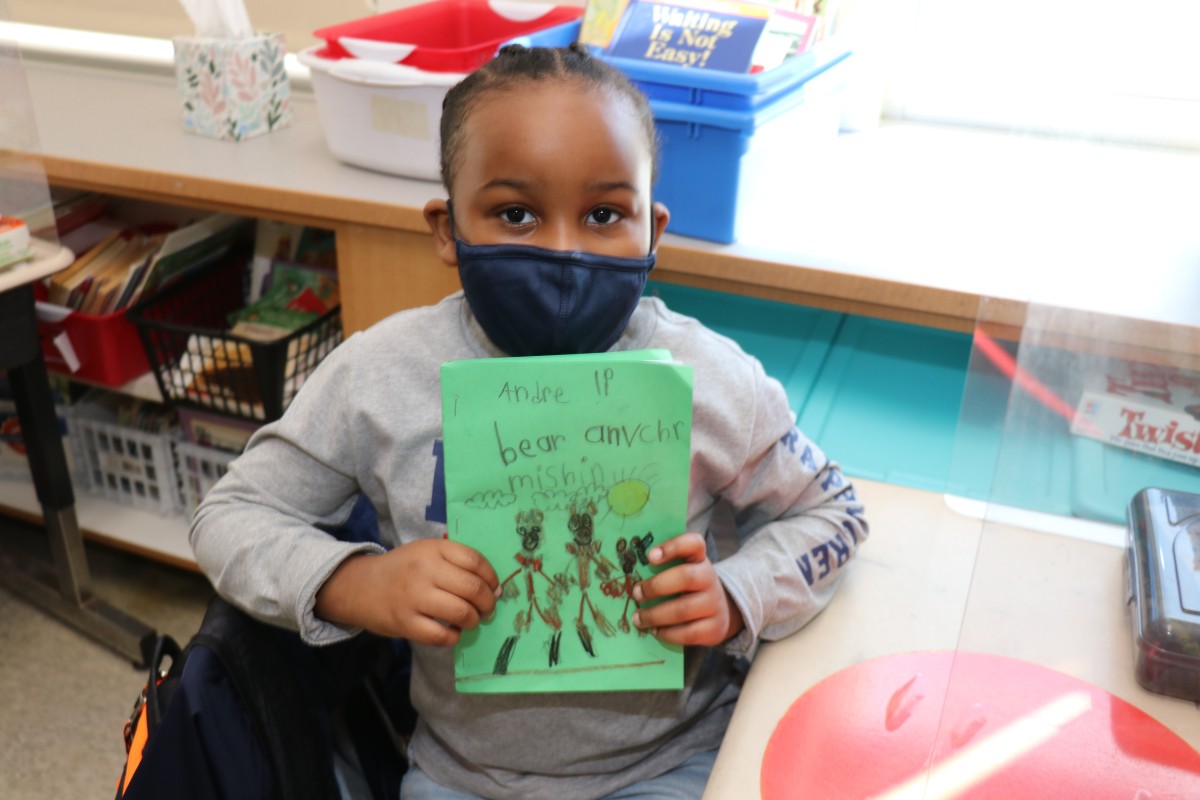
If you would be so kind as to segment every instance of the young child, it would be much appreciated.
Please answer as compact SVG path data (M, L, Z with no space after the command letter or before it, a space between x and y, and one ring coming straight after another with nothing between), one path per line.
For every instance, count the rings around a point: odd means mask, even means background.
M847 563L868 533L861 506L839 469L796 429L783 388L735 344L641 293L669 212L650 200L658 148L649 103L622 75L580 49L508 49L447 93L441 125L442 173L449 200L432 199L424 208L440 258L458 270L464 290L431 307L400 312L344 342L311 377L281 420L262 429L197 511L191 533L193 551L221 594L260 619L299 631L305 642L322 646L367 630L413 644L412 698L420 716L402 797L590 798L638 796L699 798L739 693L740 660L753 654L757 641L777 639L798 630L828 603ZM439 369L446 360L632 349L665 348L695 371L688 529L655 539L651 563L681 562L635 585L634 600L668 599L634 613L632 623L666 642L686 645L684 690L474 696L455 691L452 644L494 610L500 584L495 565L462 543L447 540L440 468L441 424ZM386 549L338 542L316 527L343 523L361 492L374 504ZM715 561L714 514L734 520L740 545L736 553Z

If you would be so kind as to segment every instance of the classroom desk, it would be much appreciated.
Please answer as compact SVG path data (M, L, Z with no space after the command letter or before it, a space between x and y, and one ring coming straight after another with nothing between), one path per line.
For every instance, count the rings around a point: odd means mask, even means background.
M1135 342L1176 352L1200 353L1200 323L1193 298L1200 296L1200 196L1179 189L1200 183L1200 155L904 125L833 139L825 151L780 158L780 170L743 212L747 229L738 244L723 245L670 235L662 240L655 279L960 331L972 330L985 298L990 319L1017 335L1029 302L1080 310L1071 324L1102 327L1111 315L1136 318ZM173 77L26 60L26 70L41 142L41 158L51 184L326 227L336 230L344 323L348 333L365 327L394 311L435 301L458 286L456 274L437 262L421 212L424 201L444 193L439 184L366 171L339 163L326 148L314 96L295 90L292 127L237 144L184 134Z
M818 682L840 670L878 656L919 651L961 650L1012 657L1071 675L1107 691L1150 714L1195 747L1200 749L1200 712L1196 704L1143 690L1134 679L1132 631L1125 604L1121 546L975 519L949 510L940 495L856 478L855 485L866 508L872 531L830 605L810 624L785 640L763 645L756 656L704 797L708 800L759 798L760 767L772 731L793 702Z
M137 663L143 663L155 634L154 630L92 594L85 551L74 508L74 495L35 324L33 282L68 266L73 259L69 251L55 244L34 240L34 258L0 271L0 370L6 370L12 390L38 502L41 508L53 565L29 557L7 553L0 541L0 582L23 597Z

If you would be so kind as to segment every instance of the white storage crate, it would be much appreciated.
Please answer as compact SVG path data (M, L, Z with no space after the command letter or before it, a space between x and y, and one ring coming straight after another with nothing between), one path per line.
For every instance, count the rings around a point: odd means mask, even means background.
M68 424L72 431L71 441L75 454L75 484L77 488L119 503L165 514L175 514L180 507L177 473L175 469L173 447L179 435L177 427L161 433L139 430L120 424L104 408L85 403L69 408Z
M0 397L0 480L11 480L30 481L31 476L14 401ZM56 415L58 419L64 452L69 472L73 477L77 472L74 462L73 452L70 442L70 430L66 420L66 407L56 405Z
M181 502L185 513L191 515L205 495L226 472L230 463L237 457L236 453L203 445L182 441L176 443L177 466L180 479Z

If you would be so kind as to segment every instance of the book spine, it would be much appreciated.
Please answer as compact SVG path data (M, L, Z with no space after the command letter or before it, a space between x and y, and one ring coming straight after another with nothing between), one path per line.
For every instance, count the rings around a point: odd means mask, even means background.
M1132 399L1099 392L1090 391L1083 394L1071 427L1072 433L1088 437L1129 450L1194 466L1200 466L1200 419L1182 410L1176 411L1145 404Z

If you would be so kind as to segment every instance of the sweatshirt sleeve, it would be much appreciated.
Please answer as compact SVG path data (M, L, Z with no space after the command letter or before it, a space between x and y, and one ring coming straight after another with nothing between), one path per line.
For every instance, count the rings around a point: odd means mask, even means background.
M730 437L731 450L741 454L731 482L719 490L719 498L732 508L739 538L738 551L716 563L716 572L744 617L745 629L724 647L737 655L752 655L758 640L779 640L804 626L830 602L845 569L868 534L868 526L854 489L835 464L795 426L782 385L764 373L760 364L751 359L754 372L753 412L749 425Z
M352 337L326 358L302 388L282 419L263 427L252 437L244 453L232 463L227 474L208 492L193 517L189 539L199 565L220 595L259 619L299 632L308 644L328 644L358 633L314 618L313 610L317 590L344 559L357 552L382 552L378 545L342 543L317 526L335 527L347 520L360 489L355 477L353 427L347 423L353 389L352 356L356 337Z

